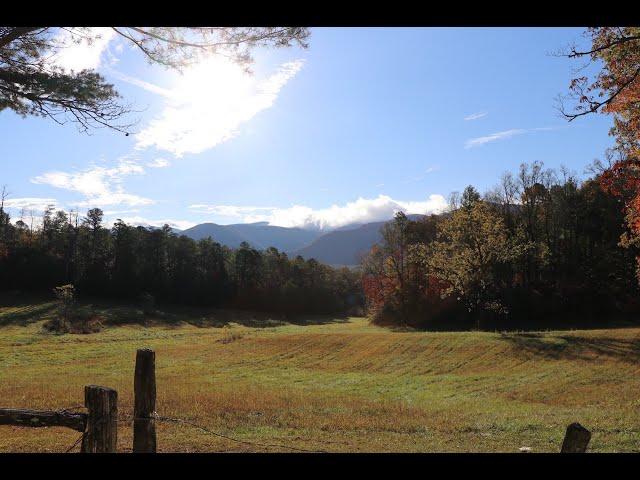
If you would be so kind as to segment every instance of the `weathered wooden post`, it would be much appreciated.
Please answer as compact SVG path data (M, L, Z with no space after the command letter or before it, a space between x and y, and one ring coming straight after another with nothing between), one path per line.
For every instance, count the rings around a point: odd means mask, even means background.
M155 367L155 354L153 350L147 349L137 349L134 382L134 392L135 396L134 405L134 426L133 453L156 453L156 437L155 414L156 392Z
M86 453L115 453L117 446L117 392L110 388L92 385L85 386L85 406L88 410L87 425L82 441L81 452Z
M561 453L584 453L586 450L589 442L591 438L591 434L588 430L578 423L572 423L567 428L564 440L561 449Z

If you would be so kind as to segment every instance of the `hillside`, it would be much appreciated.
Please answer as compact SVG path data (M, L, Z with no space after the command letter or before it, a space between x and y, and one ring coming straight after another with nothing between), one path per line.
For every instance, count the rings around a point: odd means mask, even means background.
M287 446L334 452L378 451L401 452L518 452L520 447L529 447L534 452L558 452L567 424L578 421L592 431L591 452L637 452L640 423L635 399L640 388L640 328L520 334L395 332L369 325L366 320L313 317L296 325L258 314L181 309L165 313L146 327L136 324L109 327L99 333L87 335L53 335L41 333L41 320L51 315L50 303L0 307L0 357L6 360L0 375L0 397L4 406L32 408L62 408L82 403L83 386L92 383L117 388L119 401L118 449L126 453L131 446L132 378L136 348L152 347L156 352L159 415L182 418L250 444L237 443L179 423L158 422L158 447L160 452L288 451ZM31 429L0 426L0 451L63 451L77 439L77 433L66 429ZM100 314L125 319L136 318L135 308L102 306ZM256 442L281 445L274 447L257 446Z
M203 223L185 230L179 233L195 240L199 240L210 236L217 242L232 248L237 248L244 240L255 248L263 250L269 247L274 247L292 256L299 255L306 259L314 258L326 264L353 266L359 264L360 257L368 251L373 245L381 240L380 229L387 221L362 224L349 224L328 231L308 229L273 226L265 222L242 224L221 225L213 223ZM416 220L424 216L411 214L407 216L412 220Z
M327 264L352 266L358 265L362 256L370 250L372 246L382 240L381 229L386 221L356 225L348 225L325 234L319 237L309 245L293 253L307 259L312 258ZM423 215L411 214L406 217L414 221L424 217Z
M282 251L291 252L305 246L319 236L320 232L295 228L288 228L269 225L263 221L258 223L223 225L212 223L203 223L180 232L196 241L210 236L217 242L232 248L237 248L241 242L246 241L256 249L265 249L272 246Z
M230 229L226 226L213 223L203 223L182 231L181 234L189 237L197 241L198 240L210 237L217 242L232 248L236 248L244 241L248 241L244 236Z
M295 255L300 255L304 258L313 258L324 263L332 265L354 265L358 264L360 259L373 245L381 240L380 228L387 222L376 222L362 225L356 228L345 230L336 230L321 236L309 245L294 252Z
M355 265L359 263L360 255L367 252L373 244L381 239L379 231L385 222L378 222L361 225L348 225L327 233L323 231L281 227L269 225L265 222L248 224L219 225L214 223L204 223L180 232L196 241L210 236L217 242L232 248L236 248L244 241L258 249L265 249L272 246L293 256L299 255L307 259L313 258L325 263L335 265Z
M269 225L265 222L250 224L234 224L228 226L231 230L248 239L248 242L260 249L265 249L272 246L277 248L278 250L290 253L308 244L317 238L322 232L297 228L289 228Z

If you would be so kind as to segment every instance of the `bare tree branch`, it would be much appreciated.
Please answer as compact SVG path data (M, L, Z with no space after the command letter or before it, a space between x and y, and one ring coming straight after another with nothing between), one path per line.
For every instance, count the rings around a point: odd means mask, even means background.
M640 67L638 67L629 79L623 83L621 87L603 101L594 102L590 100L590 107L582 112L576 113L567 113L561 105L561 113L570 121L582 116L597 112L601 108L611 103L617 96L637 79L640 75Z

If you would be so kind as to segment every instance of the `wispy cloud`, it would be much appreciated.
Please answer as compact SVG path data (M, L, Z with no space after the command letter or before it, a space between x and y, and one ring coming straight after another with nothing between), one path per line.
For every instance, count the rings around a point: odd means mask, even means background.
M145 164L147 165L146 166L153 168L164 168L170 166L170 162L167 160L162 158L158 158Z
M426 178L429 174L433 173L439 170L439 166L433 166L426 169L423 174L412 177L404 181L404 183L410 183L414 182L421 181Z
M488 115L488 112L478 112L469 115L465 117L464 118L465 121L470 121L479 119L484 117Z
M277 209L277 207L255 206L218 205L202 204L194 204L189 206L189 209L203 213L218 215L220 216L235 217L251 216L263 212L269 212Z
M76 192L84 196L84 200L72 203L74 206L83 207L97 207L111 205L118 205L137 206L154 204L154 200L125 192L122 183L123 178L130 175L145 173L144 169L135 162L127 159L121 159L115 167L109 168L103 166L93 165L87 169L73 172L54 171L46 172L31 179L32 183L49 185L53 187Z
M52 56L52 63L68 71L73 71L78 72L84 69L95 69L99 67L103 61L103 53L105 53L109 44L116 34L110 27L92 27L88 29L86 37L84 36L79 34L73 35L68 30L60 30L57 34L54 40L57 45L56 53ZM90 43L87 37L94 39Z
M384 195L371 199L361 198L343 205L333 205L329 208L315 209L305 206L297 205L287 208L198 204L188 207L197 212L228 216L240 219L245 222L267 221L272 225L288 227L317 228L335 228L354 223L363 223L388 220L398 211L403 211L408 214L425 214L443 212L448 204L441 194L432 194L426 200L414 201L408 201L396 200Z
M552 127L542 127L526 129L514 129L493 133L489 135L470 139L465 144L465 149L481 146L487 143L493 142L506 139L528 133L540 131L550 131L559 129L565 127L550 126Z
M465 144L465 148L467 149L483 145L487 143L493 142L509 138L526 133L528 131L525 129L512 129L507 131L498 132L485 136L475 138L468 140Z
M187 153L198 153L209 149L237 135L239 127L260 112L272 106L281 90L302 68L304 61L298 60L282 64L274 73L265 78L259 78L248 74L239 66L223 57L211 57L185 70L172 88L162 88L143 81L120 75L121 79L163 96L165 103L162 112L136 135L136 148L141 149L152 147L169 152L179 157Z
M58 206L58 201L54 198L30 197L25 197L23 198L13 198L5 199L4 203L4 207L8 209L13 209L18 211L24 208L25 210L44 211L49 205Z
M133 194L121 192L113 192L106 195L88 197L88 198L82 201L70 203L74 206L79 207L88 208L110 206L116 205L139 206L144 206L153 204L156 202L148 198Z
M136 213L140 212L140 209L127 209L125 210L108 210L103 212L105 216L114 216L118 215Z
M166 89L153 84L125 74L113 69L109 69L109 74L120 80L124 81L131 84L153 93L169 98L173 97L171 90Z

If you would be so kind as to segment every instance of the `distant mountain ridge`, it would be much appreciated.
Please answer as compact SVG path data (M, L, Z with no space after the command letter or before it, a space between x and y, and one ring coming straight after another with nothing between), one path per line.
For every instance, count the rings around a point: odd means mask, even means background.
M351 229L346 229L334 230L323 235L318 238L309 245L298 250L294 254L299 255L306 259L313 258L324 263L332 265L355 265L359 263L361 258L374 244L379 242L382 238L380 231L382 227L386 222L371 222L373 223L363 224Z
M244 241L259 249L265 249L272 246L288 253L304 247L320 236L322 232L302 229L273 226L265 222L257 222L259 223L223 225L212 223L203 223L182 231L181 234L197 240L209 237L222 244L232 248L237 248Z
M375 222L344 227L334 230L319 237L309 245L295 252L296 255L300 255L304 258L312 258L331 265L341 265L350 266L359 264L361 259L371 248L375 244L382 240L381 228L391 220ZM424 217L424 215L411 214L406 217L414 221Z
M314 258L319 261L327 264L351 266L358 264L362 256L376 243L380 242L382 238L380 230L387 221L381 221L362 224L353 224L344 226L328 231L273 226L265 222L243 224L221 225L213 223L203 223L185 230L179 233L195 240L211 237L215 241L232 248L238 248L243 241L258 249L265 249L272 246L292 256L299 255L306 259ZM414 220L424 217L421 215L407 215L410 219Z

